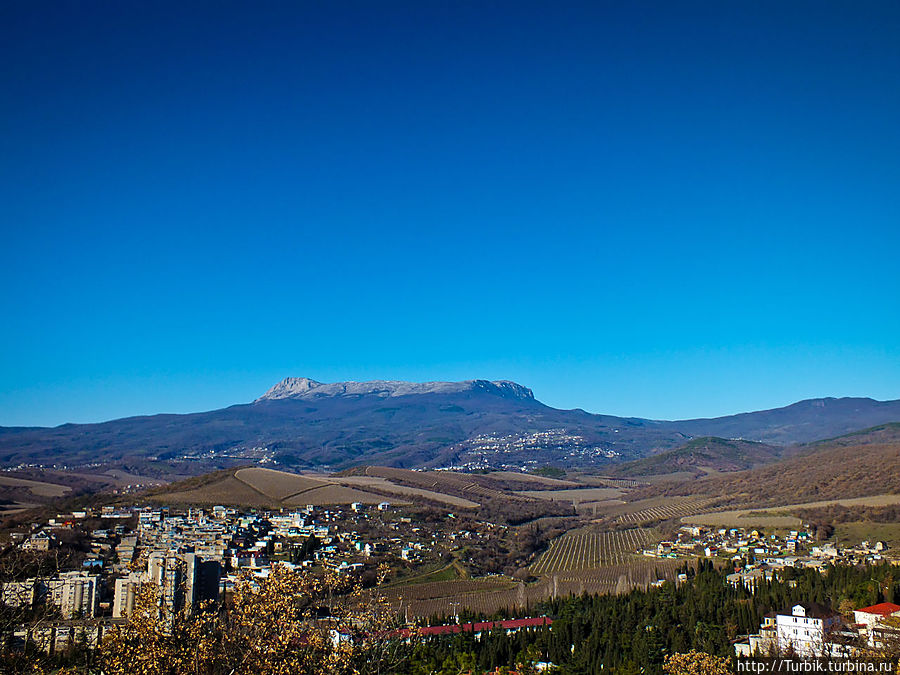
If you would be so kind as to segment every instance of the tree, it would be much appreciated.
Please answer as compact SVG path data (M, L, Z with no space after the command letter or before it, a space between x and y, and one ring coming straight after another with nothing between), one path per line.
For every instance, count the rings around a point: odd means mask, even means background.
M730 675L731 671L730 664L727 658L716 656L695 650L685 653L677 653L666 657L663 666L664 671L669 675Z
M102 647L103 671L109 675L210 675L227 672L236 675L374 675L390 672L409 654L406 641L396 639L392 617L381 594L364 590L346 577L333 574L322 577L276 564L268 576L260 580L246 574L236 583L232 601L223 608L205 607L173 613L160 603L159 589L149 583L143 588L130 621L107 636Z

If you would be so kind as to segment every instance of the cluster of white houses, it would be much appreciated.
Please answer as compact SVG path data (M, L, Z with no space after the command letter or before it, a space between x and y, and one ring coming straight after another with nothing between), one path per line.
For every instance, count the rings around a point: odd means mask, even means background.
M779 561L787 561L787 566L802 567L819 567L829 563L843 562L847 564L876 563L887 557L887 545L881 541L863 541L857 546L840 546L831 542L817 544L809 532L802 530L791 530L785 534L765 533L759 529L729 528L713 529L701 526L690 525L681 527L673 540L659 542L656 547L641 551L645 556L670 558L704 556L708 558L722 558L734 560L751 560L775 564Z

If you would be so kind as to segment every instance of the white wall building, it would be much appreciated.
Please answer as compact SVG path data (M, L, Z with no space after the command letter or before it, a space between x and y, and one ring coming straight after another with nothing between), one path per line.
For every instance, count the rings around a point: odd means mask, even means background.
M766 616L758 634L749 636L746 641L739 642L734 645L737 656L757 656L793 654L804 657L841 656L848 655L856 633L845 630L840 614L829 608L815 603L799 603L788 609Z

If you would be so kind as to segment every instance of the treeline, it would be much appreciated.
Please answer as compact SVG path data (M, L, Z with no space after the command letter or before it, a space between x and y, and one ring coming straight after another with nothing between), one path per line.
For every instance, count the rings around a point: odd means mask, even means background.
M887 443L875 443L849 447L826 448L759 468L716 477L684 482L667 482L640 489L629 494L634 500L664 495L668 496L704 494L713 495L732 495L731 504L764 507L886 494L897 494L900 490L900 440Z
M470 633L401 641L386 605L376 594L357 596L305 573L276 568L266 580L245 579L236 585L233 599L216 609L166 617L159 615L161 605L152 593L143 599L131 622L118 627L99 651L73 655L71 672L104 672L116 675L138 672L184 675L315 673L321 675L392 673L396 675L456 675L466 671L483 672L504 666L528 673L537 661L550 661L559 666L559 675L662 675L665 657L694 650L724 657L732 655L732 640L757 630L765 614L806 600L831 605L846 614L859 607L883 601L900 601L900 584L891 565L828 568L825 572L787 569L781 579L759 584L754 593L726 582L727 570L716 570L711 562L700 560L695 567L682 567L686 582L619 595L584 595L553 600L525 610L532 615L545 614L553 618L553 626L508 634L502 629L476 637ZM45 661L39 652L20 654L4 652L0 672L25 672L26 663L50 670L62 663ZM371 598L371 605L351 603L345 613L332 604L332 590L335 598ZM334 642L329 626L348 639Z
M694 650L727 657L733 653L732 642L739 636L757 632L765 614L804 601L816 601L846 611L878 602L900 600L900 585L895 580L896 569L889 565L856 568L844 567L831 568L824 574L811 570L786 570L784 579L759 585L755 593L729 585L725 579L728 570L715 570L710 562L700 561L698 568L685 568L689 582L676 586L668 583L661 589L635 590L627 594L584 596L550 601L532 610L532 614L544 612L555 619L551 630L524 631L510 636L501 631L476 639L468 634L430 640L417 646L408 673L440 672L449 674L458 663L471 664L485 671L500 666L514 666L528 656L558 664L563 675L619 674L628 675L661 673L664 656Z
M888 523L900 522L900 504L896 504L878 507L857 505L851 506L846 506L835 504L825 507L797 510L797 515L806 522L824 523L832 525L849 522L865 522Z

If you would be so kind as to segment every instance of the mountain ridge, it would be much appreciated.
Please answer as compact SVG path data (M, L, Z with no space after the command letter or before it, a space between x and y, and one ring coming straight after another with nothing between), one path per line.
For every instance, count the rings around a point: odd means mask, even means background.
M853 398L810 399L782 408L717 418L676 421L659 421L557 409L540 402L529 388L506 380L414 383L390 381L323 383L307 378L285 378L254 401L207 412L138 416L92 424L68 424L52 428L0 428L0 468L23 465L85 467L97 464L152 471L164 463L177 464L179 473L198 473L243 462L270 462L293 469L346 468L365 463L410 468L456 467L466 470L509 467L518 470L563 463L567 466L602 467L664 453L700 436L757 441L773 446L786 446L835 436L900 419L900 402Z
M509 395L524 399L535 399L531 389L509 380L490 381L478 379L456 382L444 381L417 382L385 380L363 381L349 381L330 383L323 383L304 377L286 377L268 390L254 402L292 398L302 399L329 396L356 396L373 395L385 398L410 395L455 393L479 388L503 395Z

